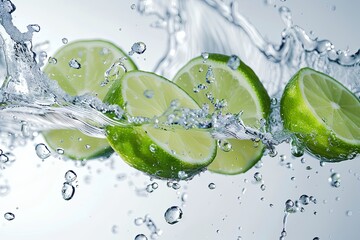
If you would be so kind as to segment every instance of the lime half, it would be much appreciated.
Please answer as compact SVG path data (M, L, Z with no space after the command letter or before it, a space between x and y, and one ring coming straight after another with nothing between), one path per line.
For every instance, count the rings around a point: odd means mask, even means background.
M167 179L183 179L191 177L206 167L213 159L216 153L216 143L209 133L192 129L188 129L178 126L166 129L154 127L154 124L146 124L142 125L133 125L128 127L108 126L107 131L109 143L129 165L150 175ZM152 118L161 116L170 106L173 101L178 101L180 107L192 109L199 109L198 104L185 92L173 83L166 79L155 74L141 71L132 71L125 74L121 80L113 84L112 88L107 95L104 101L113 104L117 104L125 109L128 114L133 117L139 117Z
M270 109L270 99L265 89L253 71L248 66L235 56L230 57L218 54L210 54L206 60L202 57L195 58L185 65L177 74L174 79L174 82L188 93L199 105L206 104L210 105L210 111L214 110L215 102L227 102L223 112L237 114L242 112L241 118L248 127L259 128L261 119L267 119ZM232 147L226 150L219 148L215 159L208 168L211 171L224 174L233 174L244 173L254 165L263 156L264 147L262 143L255 143L251 140L247 140L229 139L227 145Z
M283 94L281 101L281 114L284 124L284 128L295 134L298 139L302 142L310 153L325 161L339 161L354 158L360 151L360 100L341 84L334 79L322 73L309 68L304 68L294 75L287 85Z
M128 70L136 69L135 65L119 47L109 42L101 40L80 40L68 44L64 46L56 52L44 69L49 78L57 81L59 85L64 91L73 96L86 94L90 94L97 97L102 101L115 79L120 77L125 73L125 68ZM43 134L49 146L53 149L61 149L67 157L74 159L90 159L103 156L107 156L113 152L106 139L95 138L86 135L79 131L65 129L67 130L53 130L44 132ZM128 58L122 62L123 67L118 60L124 57ZM105 79L105 72L108 72L109 78Z

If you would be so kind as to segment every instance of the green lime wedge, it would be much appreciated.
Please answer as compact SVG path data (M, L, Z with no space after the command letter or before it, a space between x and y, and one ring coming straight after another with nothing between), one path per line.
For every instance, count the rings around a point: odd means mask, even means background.
M327 161L340 161L353 158L360 152L360 103L359 99L340 83L334 79L322 73L309 68L303 68L293 76L285 88L281 101L281 114L284 124L284 128L293 133L306 148L311 153L322 160Z
M191 177L209 165L215 156L216 152L216 144L210 133L193 129L186 129L180 126L169 129L156 128L153 124L145 124L126 127L108 126L107 131L109 143L127 163L137 169L155 177L169 179L185 179ZM162 77L152 73L137 71L132 71L127 73L117 82L113 84L112 88L108 93L104 101L113 104L117 104L125 109L128 114L132 117L141 117L152 118L161 116L170 106L173 100L177 100L181 107L192 109L199 109L197 103L185 92L173 83Z
M177 74L174 79L174 82L183 89L200 105L205 103L210 105L210 110L214 110L214 105L210 102L225 100L227 105L223 112L236 114L242 112L241 118L248 127L259 128L261 119L267 119L270 111L270 99L265 89L254 72L244 63L234 56L231 57L218 54L210 54L206 60L202 57L195 58L186 64ZM263 154L264 148L263 143L255 143L251 140L247 140L229 139L228 141L231 145L231 149L218 149L216 159L207 167L210 171L223 174L235 174L244 173L257 163Z
M123 75L125 70L120 64L116 65L122 57L128 58L122 62L124 66L127 70L137 69L135 65L119 47L109 42L101 40L81 40L75 41L64 46L56 52L44 69L49 78L57 81L59 85L64 91L73 96L86 94L90 94L97 97L102 100L115 80ZM43 134L48 144L52 149L64 151L65 156L74 159L91 159L103 156L108 156L113 152L106 139L96 138L88 136L79 131L65 129L67 130L53 130L44 132ZM105 72L108 72L108 81L105 80ZM112 70L108 71L113 66Z

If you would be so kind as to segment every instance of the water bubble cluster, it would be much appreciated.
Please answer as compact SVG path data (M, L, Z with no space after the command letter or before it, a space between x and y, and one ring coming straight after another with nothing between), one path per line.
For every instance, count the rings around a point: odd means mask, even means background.
M141 226L141 225L145 224L148 229L149 229L150 233L150 238L152 239L156 239L162 234L162 230L158 228L157 227L153 220L151 219L149 215L145 215L145 217L143 218L139 217L134 220L134 224L137 226ZM141 235L143 235L142 233Z
M72 199L75 193L75 186L74 188L73 183L77 178L77 177L76 173L72 170L68 170L65 174L65 181L63 184L62 190L61 191L63 199L68 201Z

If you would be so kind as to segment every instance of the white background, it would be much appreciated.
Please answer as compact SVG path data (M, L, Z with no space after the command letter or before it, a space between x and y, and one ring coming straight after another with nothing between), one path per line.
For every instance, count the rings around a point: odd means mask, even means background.
M0 216L6 212L15 213L15 218L12 222L0 217L0 239L11 240L24 240L127 239L133 239L138 233L151 234L145 226L135 226L134 219L149 214L163 233L160 239L218 239L231 240L241 236L245 239L278 239L282 228L284 204L287 199L297 199L303 194L316 196L318 203L305 206L305 212L291 215L287 225L288 239L312 239L316 237L323 239L360 239L358 224L360 217L359 171L360 167L359 159L320 167L318 160L305 155L306 163L302 164L299 159L291 159L286 146L281 150L293 165L293 170L279 165L279 158L264 158L264 167L260 169L253 169L245 174L236 176L223 176L209 173L205 173L188 183L181 183L181 187L178 191L168 188L165 182L157 181L160 187L147 197L138 196L135 189L141 189L151 182L149 178L127 166L118 157L102 162L92 161L87 163L85 167L78 167L72 162L50 157L43 162L35 155L34 146L43 140L39 136L35 141L13 151L17 159L12 166L0 172L0 184L8 184L12 190L5 196L0 196ZM148 49L143 55L134 57L140 69L151 70L166 50L166 35L164 31L148 27L155 18L142 16L130 7L135 1L109 1L61 0L56 1L26 0L13 1L17 9L13 16L15 24L24 31L27 24L38 23L42 30L34 38L34 43L50 40L49 55L62 45L61 39L65 37L70 40L90 38L98 38L107 39L116 43L127 52L135 41L144 41ZM332 1L328 0L306 1L273 1L276 7L267 6L261 1L248 1L242 1L242 13L271 41L278 42L283 28L277 9L280 5L286 5L292 10L294 22L320 38L331 39L337 48L344 49L348 47L353 52L359 48L360 38L357 26L360 21L358 13L359 1ZM78 184L74 198L65 202L60 195L65 172L72 168L78 174ZM183 220L174 225L168 225L165 221L163 215L166 209L176 204L184 210ZM331 169L342 174L341 188L332 188L328 181ZM266 187L265 191L260 191L260 185L252 183L255 171L261 171ZM183 207L180 197L184 193L188 193L188 200ZM216 183L216 189L211 190L207 187L210 182ZM120 173L127 176L121 180L116 179ZM116 232L111 231L114 225L118 227ZM353 215L346 216L349 209ZM90 183L86 183L85 178L90 179ZM289 179L295 177L294 181Z

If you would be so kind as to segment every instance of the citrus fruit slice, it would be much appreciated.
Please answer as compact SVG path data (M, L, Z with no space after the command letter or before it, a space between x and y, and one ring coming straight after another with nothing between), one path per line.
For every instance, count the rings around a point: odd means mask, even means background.
M295 134L295 135L310 153L325 161L339 161L354 158L360 151L360 100L345 87L334 79L322 73L309 68L303 68L294 75L285 88L281 101L280 110L285 129Z
M101 40L80 40L68 44L59 49L52 58L50 58L49 63L45 66L44 71L50 79L56 80L61 88L67 93L73 96L86 94L90 94L97 97L102 101L115 79L121 77L125 71L124 67L128 70L136 69L135 65L119 47L109 42ZM49 146L53 149L61 149L68 158L75 159L90 159L103 156L107 156L113 152L106 139L97 138L88 136L77 130L65 129L53 130L44 132L43 134ZM119 59L124 57L128 58L122 62L124 66L120 66ZM109 77L105 80L105 72L108 72ZM113 69L109 70L113 65Z
M183 89L200 105L205 103L210 105L210 110L214 110L214 102L225 100L227 104L224 110L225 112L236 114L242 112L241 118L245 124L250 127L257 128L261 127L260 120L268 117L270 109L270 99L265 89L254 72L248 66L235 56L230 57L218 54L210 54L206 60L202 57L195 58L188 63L178 72L174 78L174 82ZM229 139L227 145L232 147L227 149L218 149L216 158L208 167L209 171L225 174L235 174L244 173L254 165L263 156L264 146L262 143L255 143L251 140ZM234 66L234 61L239 61Z
M167 129L157 128L150 124L134 125L128 127L110 126L107 127L107 137L111 146L131 166L148 174L159 178L172 179L183 179L191 177L206 167L213 159L216 153L216 144L210 133L193 129L186 129L180 126ZM126 112L132 117L139 117L152 118L161 116L170 106L173 101L178 101L179 106L183 108L195 109L199 109L197 103L185 92L173 83L166 79L153 73L144 72L135 70L127 73L122 77L120 81L114 83L111 90L108 93L104 101L113 104L117 104L125 109Z

